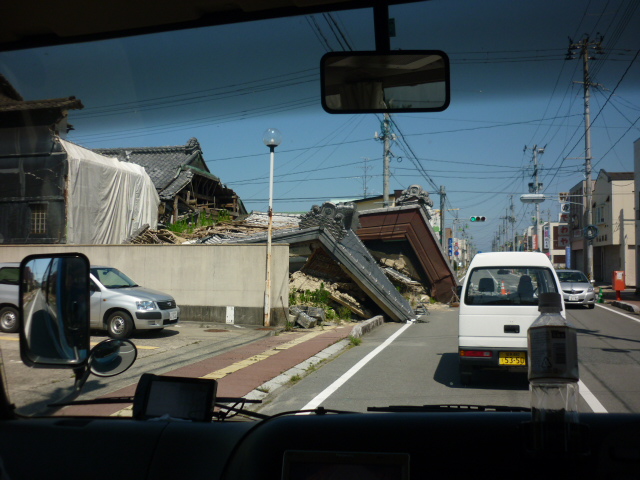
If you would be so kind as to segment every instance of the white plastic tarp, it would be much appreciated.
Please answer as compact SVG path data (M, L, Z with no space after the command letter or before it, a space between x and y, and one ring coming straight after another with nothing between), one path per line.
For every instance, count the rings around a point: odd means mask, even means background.
M119 244L141 227L147 223L154 230L157 226L158 207L160 200L153 183L143 167L131 163L121 162L115 158L106 157L79 146L60 139L61 144L67 153L68 167L67 211L67 244Z

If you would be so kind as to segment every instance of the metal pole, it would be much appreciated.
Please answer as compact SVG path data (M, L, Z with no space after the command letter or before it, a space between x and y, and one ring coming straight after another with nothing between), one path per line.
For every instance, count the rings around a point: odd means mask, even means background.
M593 225L592 196L591 133L590 130L590 88L589 65L589 55L588 42L585 41L582 48L584 72L584 106L585 128L585 150L586 204L587 202L585 214L587 225ZM592 240L585 239L586 243L585 247L586 253L586 274L589 280L593 279L593 245Z
M445 221L445 198L446 200L445 186L441 186L440 189L440 237L441 245L444 249L444 243Z
M536 202L536 226L535 235L537 239L537 243L538 251L542 251L541 245L540 226L540 204ZM535 184L534 186L536 194L539 193L538 170L538 161L537 159L538 149L536 144L533 149L534 153L534 164Z
M273 188L274 168L275 146L270 144L270 168L269 191L268 227L267 244L266 272L264 306L264 326L270 326L270 301L271 279L271 263L273 210Z
M383 181L383 207L389 207L389 189L390 167L390 125L390 117L388 113L384 113L383 131L384 149L384 158Z

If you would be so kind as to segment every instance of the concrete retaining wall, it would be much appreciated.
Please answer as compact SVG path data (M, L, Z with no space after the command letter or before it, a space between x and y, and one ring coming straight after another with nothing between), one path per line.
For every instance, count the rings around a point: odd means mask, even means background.
M94 246L72 245L9 245L0 247L0 262L18 262L29 254L47 254L67 252L79 252L85 254L93 265L111 266L119 269L140 285L171 294L181 308L181 320L217 323L231 323L253 325L263 325L266 266L266 244L251 244L246 245L98 245ZM271 311L272 325L285 324L288 308L289 280L289 246L285 244L272 244L271 282Z

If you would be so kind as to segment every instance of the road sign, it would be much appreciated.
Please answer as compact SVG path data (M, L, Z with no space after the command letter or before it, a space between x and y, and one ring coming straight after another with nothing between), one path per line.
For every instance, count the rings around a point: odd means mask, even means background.
M562 223L568 223L569 221L569 214L567 213L560 213L559 218L559 222Z

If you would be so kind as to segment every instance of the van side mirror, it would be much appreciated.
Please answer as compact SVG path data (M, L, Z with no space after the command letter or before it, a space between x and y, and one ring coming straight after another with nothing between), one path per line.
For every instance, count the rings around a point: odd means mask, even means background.
M78 253L48 255L31 255L24 258L20 265L19 301L20 317L20 350L21 358L25 365L32 367L69 368L77 368L86 366L89 356L89 262L86 256Z

